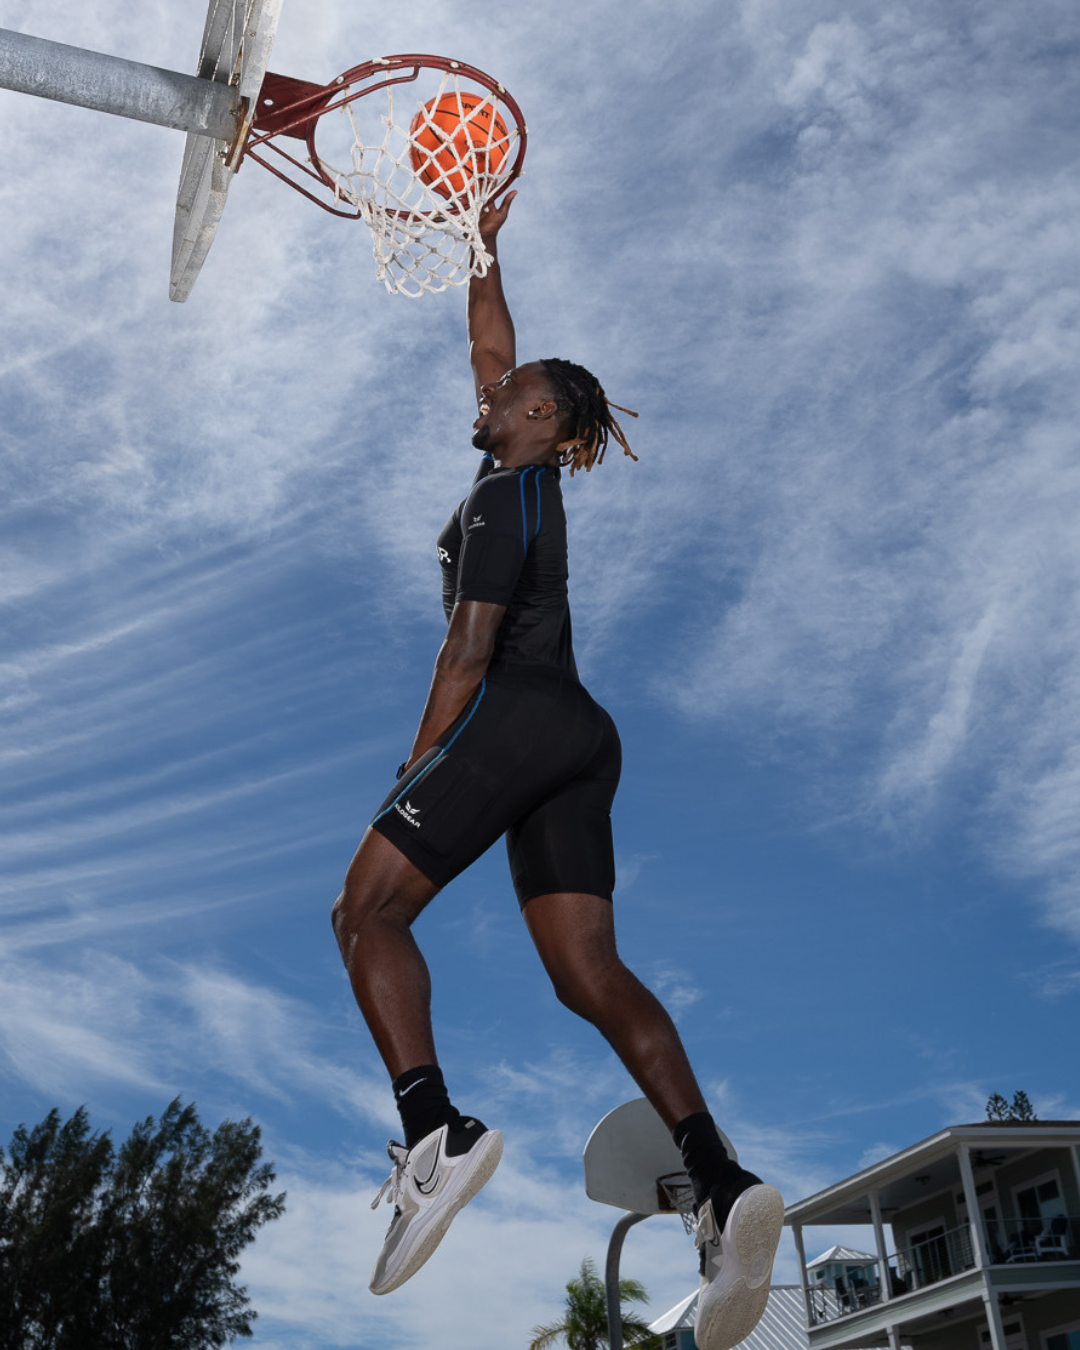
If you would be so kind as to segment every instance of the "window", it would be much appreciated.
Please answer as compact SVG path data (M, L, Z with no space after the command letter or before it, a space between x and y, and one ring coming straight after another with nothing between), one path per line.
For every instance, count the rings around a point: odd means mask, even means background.
M1080 1324L1076 1324L1071 1328L1065 1328L1046 1334L1043 1340L1044 1350L1080 1350Z
M916 1287L921 1287L938 1281L953 1273L950 1264L944 1224L940 1223L918 1232L912 1232L909 1236L911 1259L914 1270Z
M1022 1219L1037 1223L1048 1220L1064 1213L1064 1206L1057 1176L1053 1175L1039 1180L1033 1185L1015 1192L1018 1213Z
M987 1182L976 1189L988 1262L992 1264L1002 1261L1009 1244L1008 1234L1002 1223L997 1197L992 1182ZM962 1222L969 1220L966 1203L966 1198L962 1193L956 1197L958 1219Z

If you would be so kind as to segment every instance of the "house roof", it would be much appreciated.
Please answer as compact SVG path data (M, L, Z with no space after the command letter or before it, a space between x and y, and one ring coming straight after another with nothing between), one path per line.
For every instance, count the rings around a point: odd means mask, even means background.
M851 1248L842 1246L834 1246L807 1264L807 1271L819 1266L835 1262L868 1264L877 1261L876 1255Z
M698 1289L694 1289L687 1297L649 1325L650 1330L657 1334L663 1334L678 1328L693 1327L695 1318Z
M968 1146L977 1175L981 1167L996 1166L998 1153L1026 1153L1036 1148L1065 1147L1080 1144L1080 1121L1036 1121L1003 1123L991 1122L951 1126L787 1208L786 1222L798 1224L869 1223L871 1219L868 1194L877 1190L886 1223L893 1212L915 1202L919 1197L957 1184L956 1156L962 1146Z
M806 1306L801 1286L773 1286L764 1314L754 1331L739 1344L738 1350L808 1350L809 1342L806 1326ZM649 1326L655 1334L663 1334L679 1327L692 1327L699 1291L695 1291Z

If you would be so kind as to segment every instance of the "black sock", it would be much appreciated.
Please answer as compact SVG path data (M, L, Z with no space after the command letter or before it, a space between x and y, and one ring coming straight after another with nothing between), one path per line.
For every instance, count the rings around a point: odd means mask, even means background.
M411 1149L425 1137L445 1124L453 1124L459 1114L450 1102L441 1070L437 1065L425 1065L408 1070L393 1081L393 1092L404 1130L406 1147Z
M707 1198L711 1187L729 1161L728 1156L712 1117L706 1110L690 1115L680 1122L671 1133L682 1154L684 1163L694 1191L696 1209Z
M428 1135L444 1125L449 1125L447 1151L450 1156L457 1156L467 1151L485 1129L482 1123L472 1117L463 1117L450 1101L441 1070L437 1065L427 1065L408 1070L393 1081L393 1092L404 1130L406 1148L411 1149Z
M682 1120L671 1133L681 1152L695 1196L695 1212L706 1199L712 1195L714 1214L721 1229L736 1198L751 1185L760 1184L760 1179L731 1160L724 1146L712 1117L708 1112L698 1112Z

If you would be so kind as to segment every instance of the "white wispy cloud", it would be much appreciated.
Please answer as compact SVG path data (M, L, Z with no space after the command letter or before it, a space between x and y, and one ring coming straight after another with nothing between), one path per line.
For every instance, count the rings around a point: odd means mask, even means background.
M142 1099L175 1093L193 1082L193 1066L229 1102L239 1096L292 1106L314 1102L351 1120L364 1118L384 1130L395 1120L384 1074L370 1049L364 1049L362 1070L338 1063L317 1047L325 1033L311 1007L296 998L225 971L158 960L136 962L87 945L80 960L3 957L3 1016L0 1042L9 1068L44 1097L67 1103L107 1099L110 1092L139 1093Z
M660 999L675 1020L705 997L704 992L691 977L688 972L670 964L665 964L657 968L652 977L652 986Z

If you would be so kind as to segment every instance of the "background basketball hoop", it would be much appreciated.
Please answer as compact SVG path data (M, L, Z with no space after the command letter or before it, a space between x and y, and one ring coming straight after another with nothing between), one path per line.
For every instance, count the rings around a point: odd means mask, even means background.
M354 67L325 86L268 73L258 97L254 128L242 152L331 214L363 220L372 231L378 274L389 290L414 296L467 282L471 275L485 275L491 259L479 234L481 210L520 174L528 135L517 102L491 77L466 63L435 56L410 54L382 58ZM307 154L299 158L289 142L302 141Z

